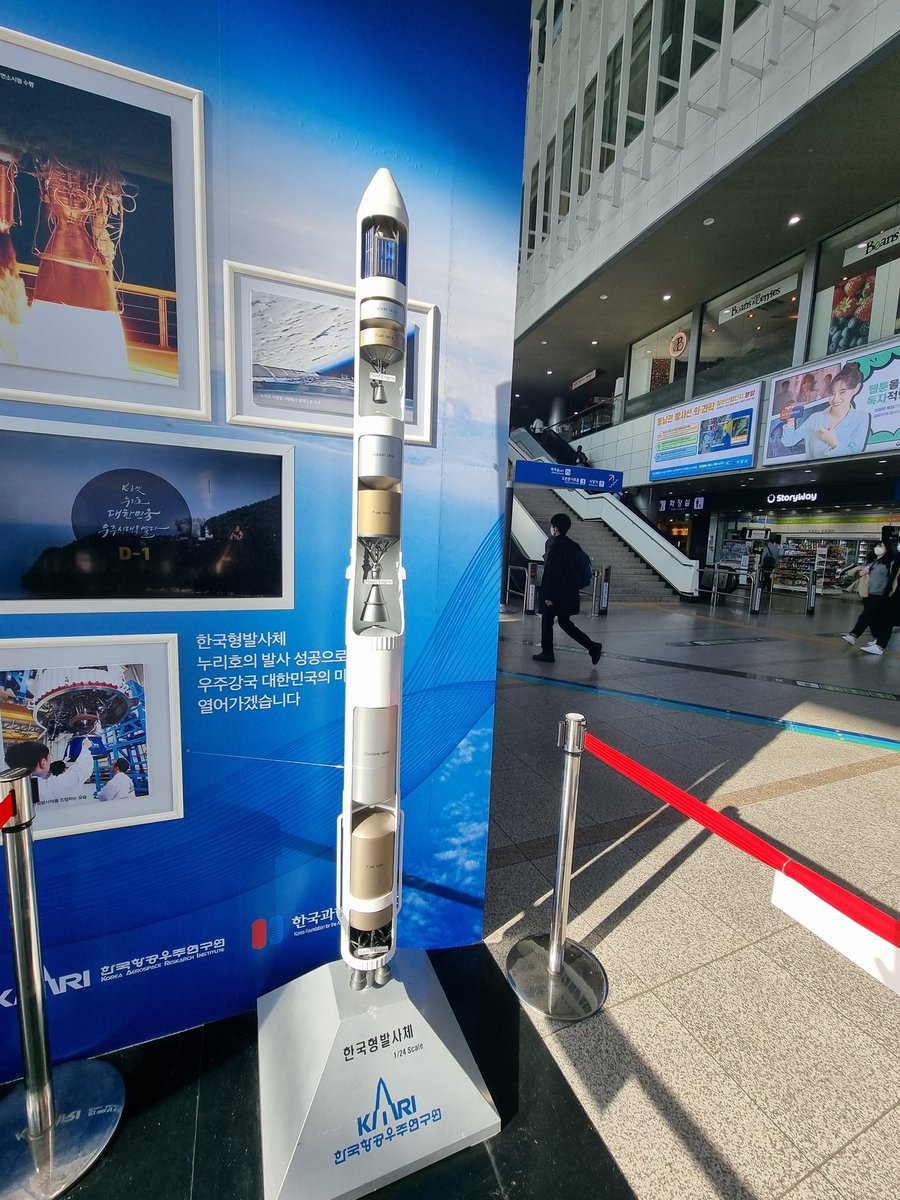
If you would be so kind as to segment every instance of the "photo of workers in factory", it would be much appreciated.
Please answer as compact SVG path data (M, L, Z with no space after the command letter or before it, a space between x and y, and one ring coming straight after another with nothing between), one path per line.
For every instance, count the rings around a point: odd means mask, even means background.
M96 665L57 665L87 653L103 654L104 646L63 650L54 645L41 648L0 643L0 756L4 768L27 768L38 782L38 801L34 827L36 836L54 836L174 815L172 793L160 748L148 740L148 707L152 716L160 713L159 725L167 724L165 695L151 697L147 692L163 683L159 650L155 646L147 662L100 662Z

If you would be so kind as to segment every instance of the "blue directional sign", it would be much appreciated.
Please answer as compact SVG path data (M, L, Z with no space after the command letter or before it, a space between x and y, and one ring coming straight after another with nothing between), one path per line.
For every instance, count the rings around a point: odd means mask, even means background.
M613 471L580 466L574 466L521 459L515 462L515 484L528 484L549 487L566 487L601 492L621 492L623 487L623 472Z

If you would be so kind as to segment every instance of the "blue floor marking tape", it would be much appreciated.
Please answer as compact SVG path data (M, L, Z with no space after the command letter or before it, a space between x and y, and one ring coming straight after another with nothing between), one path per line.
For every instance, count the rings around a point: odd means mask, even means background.
M776 718L766 717L737 710L723 709L690 702L673 700L642 693L630 692L598 686L548 678L544 676L504 670L499 670L498 676L526 681L618 699L648 704L652 706L677 709L715 717L774 728L861 745L881 748L893 751L900 751L900 740L891 739Z
M840 685L835 685L724 667L631 655L607 653L604 658L696 672L780 684L819 691L859 696L900 703L900 694L891 692ZM575 647L560 646L555 648L555 653L582 654L581 650ZM667 644L684 646L709 644L713 643L684 642ZM524 638L522 644L527 647L540 644ZM501 636L500 641L511 640Z

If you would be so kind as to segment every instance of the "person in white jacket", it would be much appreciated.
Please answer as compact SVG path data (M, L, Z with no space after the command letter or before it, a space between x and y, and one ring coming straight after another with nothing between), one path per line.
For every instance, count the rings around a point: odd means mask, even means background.
M95 793L95 798L100 801L106 801L122 799L127 799L135 794L134 784L129 774L130 768L128 761L124 758L119 758L113 765L111 778L100 790Z

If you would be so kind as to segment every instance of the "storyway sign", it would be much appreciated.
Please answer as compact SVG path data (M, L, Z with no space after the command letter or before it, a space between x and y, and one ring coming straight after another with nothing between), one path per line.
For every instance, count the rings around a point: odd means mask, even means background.
M588 467L574 466L538 461L518 460L515 465L515 484L527 484L548 487L566 487L601 492L621 492L623 487L623 473L619 471L611 471Z

